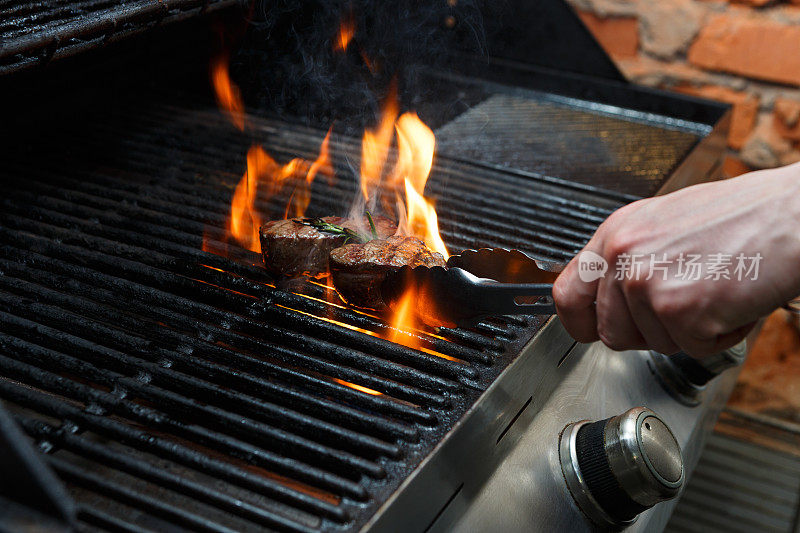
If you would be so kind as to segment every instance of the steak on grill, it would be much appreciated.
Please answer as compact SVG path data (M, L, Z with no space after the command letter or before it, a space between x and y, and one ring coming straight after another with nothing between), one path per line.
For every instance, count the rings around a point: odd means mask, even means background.
M386 306L381 294L381 286L388 274L407 265L411 267L424 266L430 267L437 266L445 267L446 263L442 255L428 249L424 242L414 237L392 236L387 239L373 240L363 244L347 244L333 250L330 254L330 267L333 284L340 296L348 303L355 306L382 309Z
M303 275L318 277L328 273L328 258L331 251L345 243L347 239L347 235L335 234L320 230L295 218L270 221L261 226L259 233L264 264L270 273L278 277L297 277ZM365 217L360 224L355 220L330 216L319 219L321 221L360 233L369 233L369 223ZM397 228L394 222L384 217L373 217L377 233L380 238L385 238L394 234Z

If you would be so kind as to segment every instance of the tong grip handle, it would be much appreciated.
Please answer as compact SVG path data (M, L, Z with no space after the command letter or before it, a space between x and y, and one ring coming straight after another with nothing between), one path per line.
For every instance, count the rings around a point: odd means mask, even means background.
M522 283L516 284L495 282L490 280L478 282L480 293L484 301L480 305L493 314L513 315L518 314L555 314L555 307L552 297L553 284L547 283ZM517 298L539 296L540 297L535 303L518 303Z

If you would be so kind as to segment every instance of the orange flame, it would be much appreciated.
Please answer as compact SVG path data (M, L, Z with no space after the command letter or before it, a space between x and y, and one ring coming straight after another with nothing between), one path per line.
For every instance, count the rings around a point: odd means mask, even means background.
M239 87L232 82L229 76L227 55L220 55L212 60L211 69L211 77L218 106L228 115L230 120L239 130L244 131L245 123L244 106Z
M231 235L242 246L252 251L260 253L259 227L263 224L263 219L255 203L261 190L265 191L268 198L276 195L284 188L293 186L283 217L303 217L310 202L311 194L311 186L316 176L321 173L333 176L333 169L329 154L330 129L321 146L319 155L313 163L296 157L281 167L260 145L253 145L247 153L247 170L234 191L228 228Z
M393 308L393 312L390 321L391 329L388 340L415 349L419 349L422 345L421 340L416 336L408 332L408 330L417 329L419 325L416 314L416 291L412 289L406 291Z
M383 394L381 392L356 384L342 380L337 378L332 378L335 382L353 389L366 394L378 396Z
M263 221L261 214L256 206L258 195L265 190L269 198L278 193L287 185L292 185L284 216L303 217L310 202L312 183L317 175L324 174L329 177L329 183L333 181L334 172L329 153L329 143L331 131L330 129L321 146L317 159L312 163L300 158L296 158L281 166L258 145L252 145L247 154L247 169L235 189L231 203L231 210L227 228L230 236L242 246L254 252L260 252L259 228ZM231 81L228 70L228 55L222 54L213 60L211 66L211 77L218 105L238 129L244 131L246 121L244 111L244 106L239 88ZM214 251L209 243L210 239L207 231L204 236L202 248L206 251Z
M424 197L424 191L433 163L435 148L435 135L418 117L415 113L404 113L397 121L396 126L398 141L398 163L395 176L403 178L406 212L405 220L407 233L423 240L430 249L443 255L446 260L449 255L438 228L438 219L433 203Z
M400 203L401 233L418 237L431 249L448 258L449 254L439 232L437 215L433 203L423 195L432 168L435 150L435 135L414 112L407 112L397 118L399 106L395 84L393 85L383 107L381 119L375 129L365 131L362 142L360 186L365 204L373 208L377 197L383 197L381 187L385 168L395 131L397 135L397 160L394 168L385 179L384 189L392 190L401 197ZM383 206L388 209L386 201Z
M385 164L389 153L394 131L394 124L398 114L399 105L397 99L396 85L393 84L383 106L380 121L374 130L365 131L362 141L360 176L361 190L365 201L369 201L377 193L382 177Z
M435 155L435 135L413 111L401 114L395 82L381 108L381 118L374 128L364 132L361 149L359 209L355 211L360 218L365 205L372 211L379 200L389 213L396 207L389 204L392 195L396 195L399 223L398 233L418 237L430 248L448 258L448 253L439 232L437 215L434 204L424 193ZM247 154L247 169L234 190L227 228L228 235L244 248L260 253L259 229L265 219L259 208L262 202L285 192L288 196L284 216L302 217L309 206L313 181L321 174L327 175L333 185L334 171L330 155L330 129L322 142L316 161L295 158L283 165L279 164L258 144L251 146ZM427 316L423 308L435 308L435 302L427 302L424 290L409 289L394 308L390 321L391 331L385 336L395 342L446 358L450 357L427 348L421 336L434 336L419 318L421 312ZM247 121L239 89L229 78L227 56L221 56L212 62L211 75L219 107L240 130L244 131ZM342 22L334 48L343 52L354 37L355 27L352 15ZM203 250L213 251L226 236L207 231L203 240ZM337 379L339 383L364 393L378 395L378 391ZM393 167L389 167L390 153L396 134L397 156ZM328 289L324 301L333 306L334 290ZM321 316L317 318L363 331L354 326Z
M269 173L276 165L273 159L258 145L254 145L249 150L247 156L247 169L234 191L231 206L231 211L228 228L231 234L242 246L260 254L261 250L258 232L262 219L255 205L260 176Z
M320 172L328 177L328 184L332 186L334 183L334 176L335 172L331 161L329 148L330 138L332 130L332 126L328 131L320 147L320 151L318 157L311 166L306 176L306 183L311 184Z
M348 46L355 34L355 20L353 14L350 13L342 19L337 36L334 40L333 46L334 52L345 52Z
M438 228L438 218L434 205L415 189L408 177L404 180L406 196L406 205L407 209L406 220L410 233L424 241L428 248L441 254L445 259L449 259L449 255Z

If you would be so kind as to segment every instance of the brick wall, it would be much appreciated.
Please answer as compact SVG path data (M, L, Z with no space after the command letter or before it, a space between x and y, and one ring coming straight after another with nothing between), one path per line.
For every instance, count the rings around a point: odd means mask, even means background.
M728 143L730 149L723 170L730 178L753 169L773 167L800 161L800 0L568 0L578 11L582 19L627 77L633 82L724 101L733 104L733 118ZM800 324L780 309L770 316L740 376L731 406L800 423Z
M727 175L734 176L751 169L773 167L800 161L800 0L568 0L577 10L584 22L615 61L627 78L636 83L724 101L734 105L732 125L728 141L730 150L725 167Z

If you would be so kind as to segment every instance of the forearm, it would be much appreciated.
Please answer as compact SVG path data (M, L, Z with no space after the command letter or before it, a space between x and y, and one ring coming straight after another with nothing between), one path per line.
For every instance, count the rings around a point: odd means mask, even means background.
M786 302L800 295L800 163L777 169L756 172L743 176L742 190L758 192L758 182L763 182L765 199L753 198L754 202L763 204L760 208L765 212L753 222L754 227L764 235L758 241L764 249L756 250L764 255L764 274L771 277L770 282L778 302ZM765 299L765 309L774 308L776 300Z
M788 267L787 274L790 280L789 299L800 297L800 163L795 164L784 168L786 174L782 177L785 187L787 200L786 205L787 212L785 228L788 251L786 257Z

